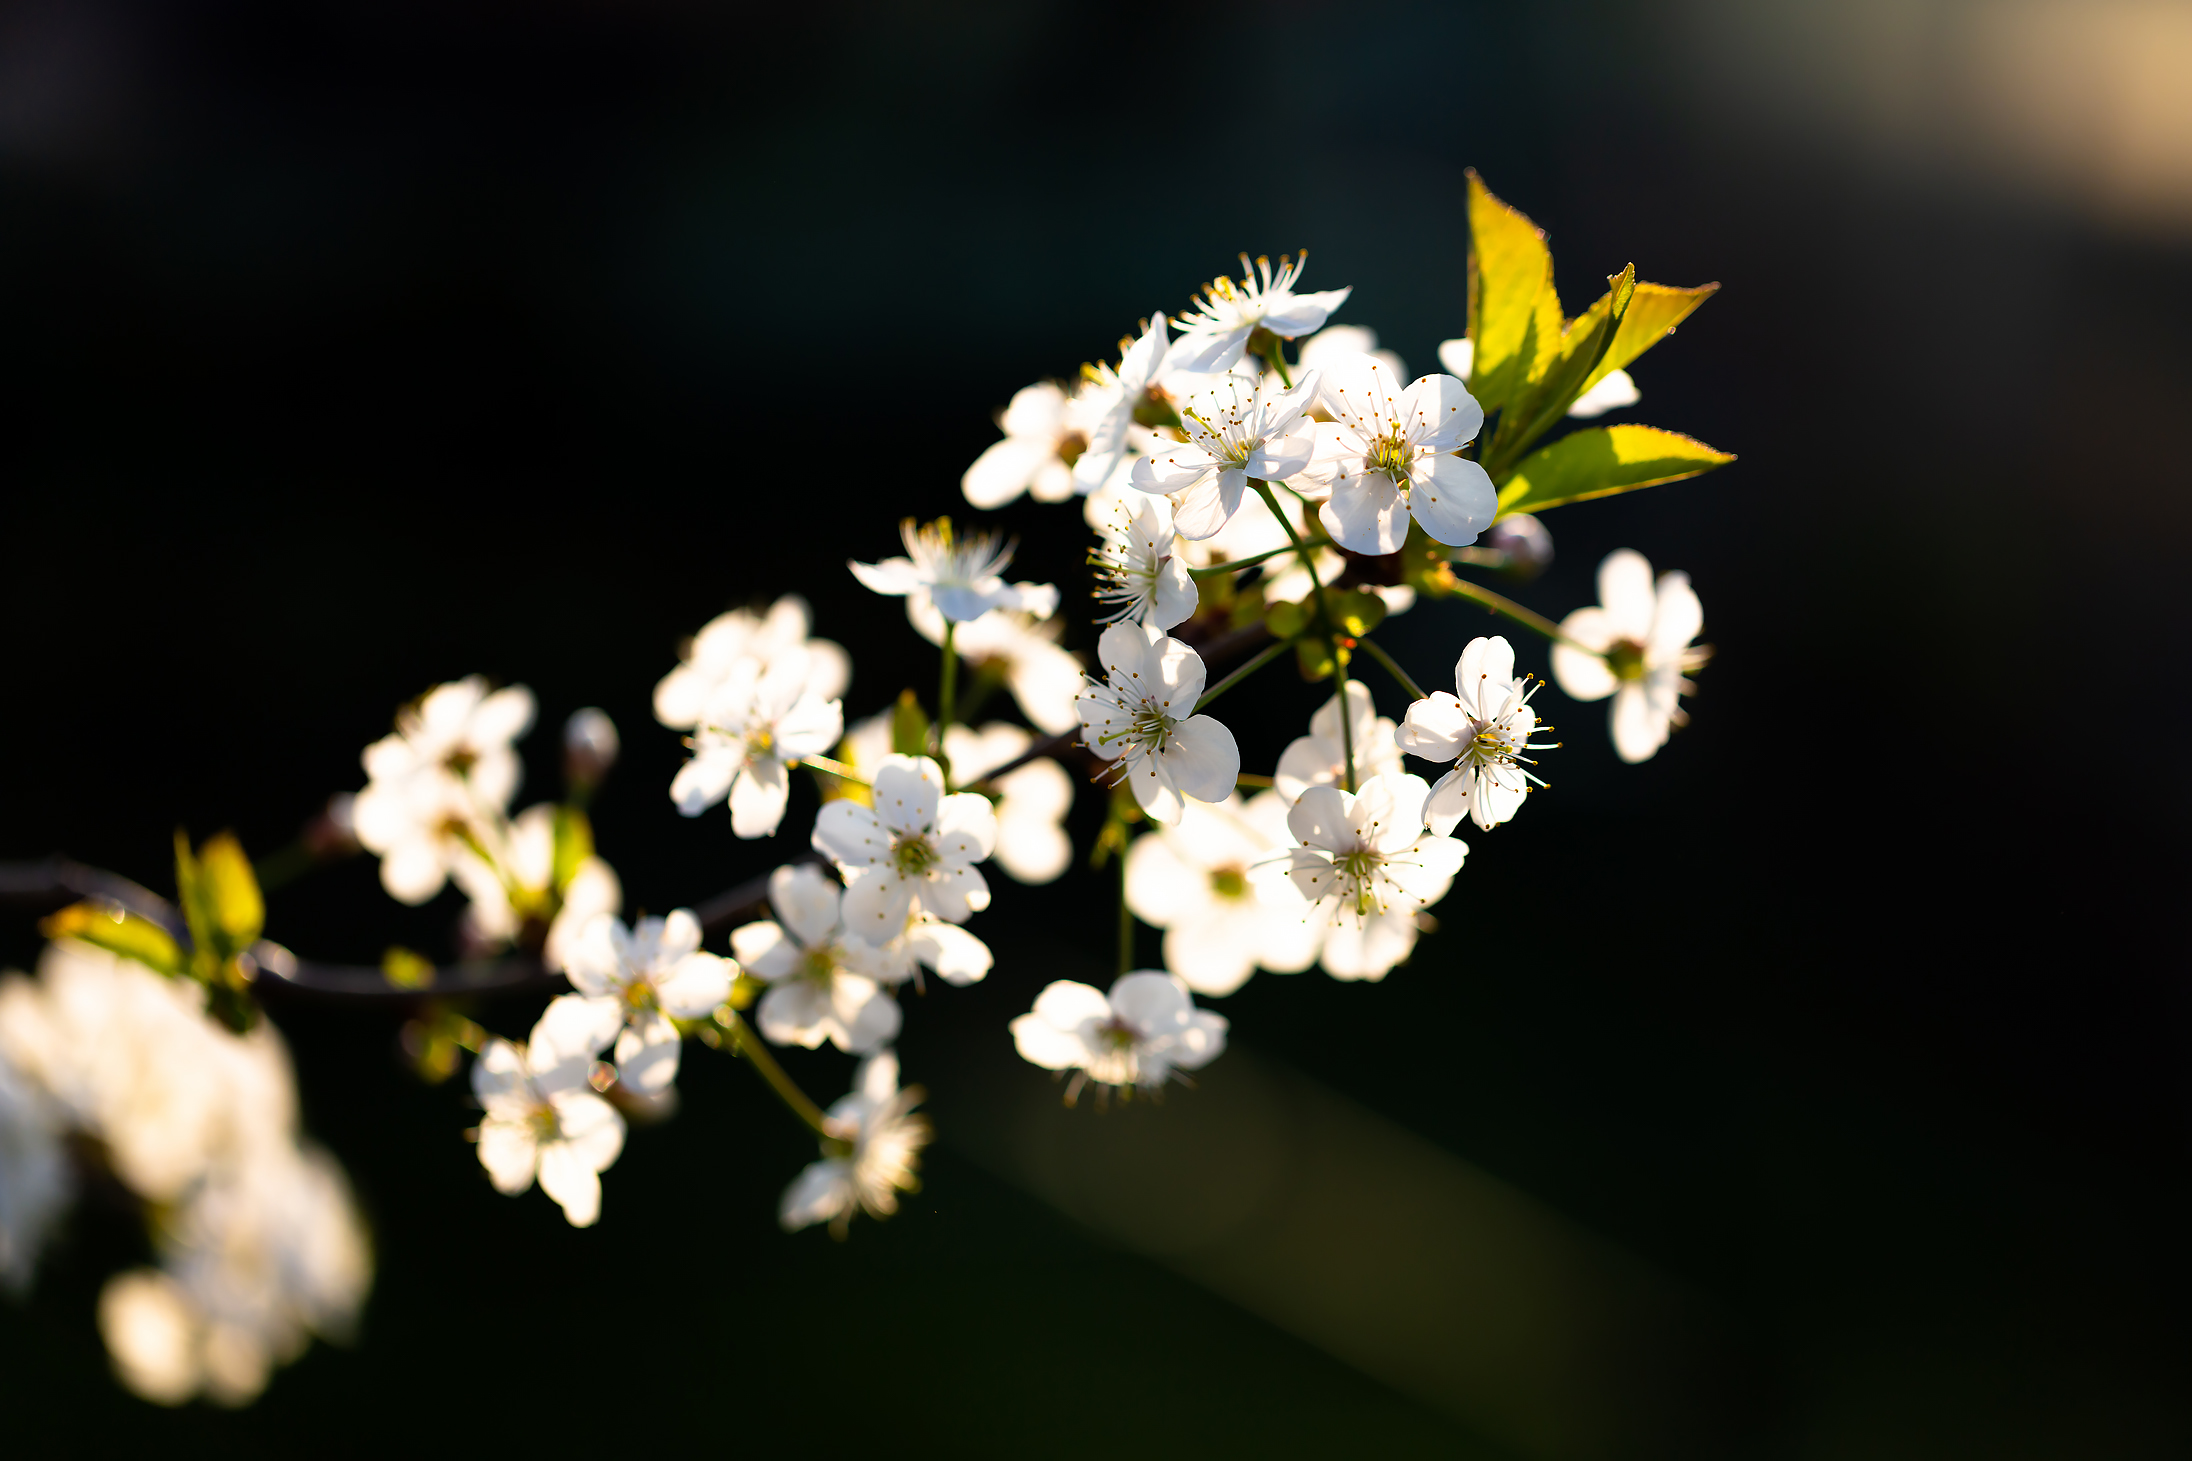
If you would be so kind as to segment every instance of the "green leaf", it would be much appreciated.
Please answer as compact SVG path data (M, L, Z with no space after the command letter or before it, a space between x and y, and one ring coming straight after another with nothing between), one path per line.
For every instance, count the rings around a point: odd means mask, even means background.
M1624 367L1674 331L1675 327L1721 287L1716 281L1689 289L1638 281L1619 328L1600 362L1582 384L1585 392L1611 372Z
M82 902L61 909L40 922L40 930L48 939L75 938L147 966L170 978L183 972L183 951L163 926L116 906Z
M924 756L929 754L930 722L915 692L910 688L903 691L891 712L892 747L894 754L909 756Z
M1544 362L1503 414L1492 444L1482 460L1496 483L1502 481L1516 459L1540 436L1563 417L1609 349L1635 293L1634 264L1608 279L1609 291L1566 328L1555 352Z
M1542 511L1562 504L1626 492L1695 476L1736 459L1679 433L1635 424L1578 429L1524 458L1500 492L1500 515Z
M1302 633L1309 623L1312 613L1308 602L1281 601L1267 606L1264 615L1264 625L1274 638L1282 641L1293 639Z
M1324 638L1302 638L1295 645L1300 672L1305 680L1316 682L1328 678L1333 674L1335 666L1331 645Z
M383 953L382 972L390 984L398 988L414 990L427 988L433 983L436 971L432 963L417 952L401 946L391 946Z
M224 832L207 841L198 851L197 866L199 888L217 941L220 958L227 959L249 947L259 938L265 923L265 903L251 864L233 833Z
M1327 591L1327 606L1335 629L1341 634L1358 639L1368 635L1383 621L1387 611L1384 599L1373 593L1356 590Z
M553 827L552 889L560 897L567 889L581 866L594 855L595 846L590 821L582 810L568 804L555 807Z
M1472 169L1467 175L1471 244L1468 262L1468 334L1475 347L1469 389L1488 413L1502 409L1559 344L1563 315L1553 278L1552 258L1543 233L1529 218L1494 196Z

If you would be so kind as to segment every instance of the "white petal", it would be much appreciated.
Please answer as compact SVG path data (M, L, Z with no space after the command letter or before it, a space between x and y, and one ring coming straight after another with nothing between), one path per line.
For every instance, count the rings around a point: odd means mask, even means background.
M1196 715L1177 725L1158 757L1183 796L1206 802L1221 802L1232 794L1238 779L1241 759L1232 731L1210 715Z
M679 1067L681 1039L670 1020L659 1014L651 1014L638 1025L626 1027L617 1038L613 1057L620 1082L650 1096L659 1095L673 1084Z
M734 971L729 961L711 953L695 952L678 961L656 984L656 995L665 1012L680 1019L699 1019L707 1016L729 997Z
M994 849L998 833L996 809L987 798L975 793L957 793L942 798L934 817L936 850L948 862L972 863L987 859Z
M792 973L800 964L804 952L775 921L760 921L738 927L731 932L733 953L739 964L753 977L765 980L775 980Z
M1381 472L1342 477L1333 485L1332 496L1319 508L1319 521L1334 541L1359 554L1382 555L1398 551L1406 539L1408 512L1398 489Z
M1192 1016L1192 1002L1183 988L1169 974L1146 970L1131 972L1117 979L1109 992L1108 1001L1115 1014L1148 1036L1171 1032L1187 1024Z
M480 1124L477 1147L478 1157L496 1190L506 1196L521 1193L533 1184L538 1160L538 1148L530 1120L523 1117L502 1117L491 1114Z
M1656 606L1656 597L1649 561L1632 549L1618 549L1603 560L1597 574L1600 603L1614 637L1644 642L1649 635Z
M682 816L697 816L709 806L725 797L738 773L743 760L742 750L736 746L705 746L681 767L670 788L670 795Z
M909 930L907 937L918 959L950 984L961 986L981 981L993 966L993 954L981 940L964 929L948 923L921 923Z
M1440 364L1448 373L1465 382L1470 378L1473 370L1474 341L1466 338L1445 340L1438 347L1437 353Z
M788 803L789 790L787 768L775 759L756 759L749 762L730 790L729 807L734 835L744 839L774 836Z
M875 812L867 806L843 799L826 803L818 813L811 841L813 848L846 868L866 868L886 858L890 851L890 838Z
M800 944L810 948L829 942L839 926L841 888L813 864L795 864L778 868L769 878L769 899L783 925Z
M1455 455L1442 453L1418 459L1409 496L1410 512L1433 540L1453 546L1468 545L1491 523L1498 513L1498 494L1486 470L1477 463Z
M898 832L926 831L935 825L943 788L942 772L931 758L894 755L884 759L872 780L872 806L884 825Z

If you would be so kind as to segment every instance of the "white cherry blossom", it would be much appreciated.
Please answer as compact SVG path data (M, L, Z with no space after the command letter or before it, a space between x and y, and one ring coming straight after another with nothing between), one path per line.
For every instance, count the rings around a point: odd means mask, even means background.
M672 1020L697 1020L710 1014L728 998L736 971L730 960L701 950L702 928L691 910L679 909L664 918L641 918L629 928L611 915L598 915L585 924L570 949L565 971L578 994L607 1007L600 1017L621 1023L613 1054L619 1081L646 1096L659 1096L673 1084L680 1065L681 1036Z
M1121 363L1115 368L1103 363L1084 368L1084 379L1075 397L1076 417L1086 436L1086 447L1073 465L1074 488L1084 496L1100 488L1122 465L1130 449L1136 409L1144 403L1166 367L1168 341L1165 317L1160 313L1152 316L1139 339L1121 341Z
M1467 854L1466 844L1426 832L1422 813L1429 789L1418 776L1386 774L1363 783L1359 793L1351 795L1330 784L1306 788L1288 815L1288 827L1301 844L1292 851L1289 873L1297 889L1312 902L1331 901L1335 930L1361 927L1365 919L1388 912L1408 914L1443 897Z
M1218 996L1238 989L1258 967L1281 973L1299 972L1317 961L1329 910L1306 902L1288 879L1287 805L1268 790L1244 804L1237 796L1217 805L1189 803L1177 824L1138 838L1130 846L1125 872L1125 894L1130 911L1145 922L1166 930L1163 945L1165 966L1197 994Z
M1566 415L1580 419L1594 418L1610 410L1635 404L1640 400L1640 393L1628 371L1618 368L1609 372L1571 404ZM1466 338L1443 341L1437 350L1440 363L1448 373L1466 382L1471 378L1474 355L1474 342Z
M880 595L909 597L909 611L925 600L945 619L963 624L996 609L1025 610L1047 619L1058 603L1057 589L1051 585L1006 583L1001 574L1013 557L1013 549L991 533L956 534L948 518L920 527L909 517L900 526L907 554L872 564L854 561L847 565L862 584Z
M1252 266L1246 254L1240 256L1242 279L1240 283L1219 275L1193 303L1193 310L1174 321L1182 335L1174 341L1167 364L1176 371L1222 372L1236 368L1257 328L1289 340L1318 331L1351 294L1351 288L1300 294L1294 288L1306 266L1306 250L1296 260L1282 257L1276 272L1267 257L1259 257Z
M1055 760L1039 757L998 777L986 788L995 794L996 839L993 857L998 865L1017 881L1035 886L1055 881L1071 863L1072 845L1061 823L1074 802L1074 781ZM976 730L956 723L947 730L944 747L957 780L968 787L987 780L990 772L1022 756L1034 741L1025 729L995 721Z
M1250 479L1274 482L1290 479L1308 469L1317 444L1317 425L1307 413L1318 398L1319 375L1311 370L1289 391L1242 376L1223 376L1179 405L1184 442L1157 445L1135 461L1130 482L1139 490L1171 497L1175 532L1192 540L1216 535L1241 507Z
M958 923L989 905L990 892L976 864L992 855L997 834L996 815L988 799L974 793L945 794L942 772L931 758L893 755L884 759L871 781L871 806L847 799L828 802L819 813L811 841L816 850L833 859L848 881L842 909L847 926L864 936L869 929L886 939L901 933L916 906L945 922Z
M926 1117L911 1113L924 1094L918 1086L899 1090L899 1062L895 1051L883 1050L869 1056L856 1070L852 1091L829 1108L824 1123L827 1130L823 1159L805 1168L782 1195L779 1211L780 1224L789 1232L825 1221L840 1238L856 1211L881 1219L897 1212L899 1191L918 1191L919 1151L931 1140L932 1128Z
M1408 379L1404 363L1394 351L1378 348L1376 332L1365 327L1349 325L1329 325L1300 343L1297 359L1297 371L1317 369L1350 355L1371 355L1390 371L1394 379Z
M502 815L517 787L522 769L511 744L531 727L536 707L529 689L516 685L489 694L483 677L473 676L434 687L414 705L398 711L395 732L367 747L361 756L369 781L353 803L354 830L361 845L381 857L380 878L390 895L407 904L425 903L444 887L452 863L467 852L467 840L483 821Z
M1097 581L1095 596L1100 603L1111 606L1098 622L1130 621L1166 630L1192 617L1199 606L1199 592L1185 559L1178 553L1169 500L1160 496L1141 496L1131 513L1121 510L1117 524L1101 533L1100 545L1089 555Z
M841 1050L866 1054L893 1039L901 1026L900 1006L878 983L888 963L882 950L846 929L842 911L843 890L815 865L798 864L778 868L770 877L769 897L777 918L747 924L732 932L732 948L743 970L771 985L756 1011L755 1024L771 1042L815 1048L826 1039Z
M1055 382L1045 381L1017 390L998 423L1005 436L984 450L962 476L962 492L968 502L980 510L994 510L1027 493L1040 502L1061 502L1075 495L1074 463L1089 448L1088 409Z
M1424 809L1426 824L1440 836L1449 835L1465 815L1485 831L1515 816L1532 784L1545 784L1525 767L1536 763L1525 752L1553 748L1553 743L1535 743L1530 739L1540 726L1529 702L1538 687L1514 675L1514 649L1503 636L1473 638L1456 663L1454 694L1439 691L1411 705L1396 738L1400 749L1427 760L1455 764L1432 788Z
M1079 1072L1068 1092L1069 1104L1088 1080L1109 1087L1157 1092L1179 1072L1200 1069L1223 1051L1229 1023L1224 1016L1196 1008L1186 988L1169 974L1144 969L1121 976L1107 993L1074 981L1054 981L1039 994L1031 1011L1010 1023L1016 1047L1023 1058L1043 1068Z
M1650 563L1634 550L1620 549L1602 561L1597 577L1601 605L1576 610L1560 625L1565 642L1555 644L1552 657L1554 676L1564 692L1580 702L1613 697L1609 723L1615 748L1624 761L1636 763L1650 758L1669 739L1670 727L1688 722L1678 698L1696 687L1684 676L1705 663L1710 651L1692 643L1702 628L1702 607L1684 572L1668 572L1654 583Z
M1405 541L1411 515L1438 542L1456 546L1470 544L1497 514L1497 492L1484 468L1455 454L1474 438L1483 421L1482 409L1457 378L1443 374L1421 377L1403 390L1386 366L1371 356L1358 355L1333 361L1323 372L1321 400L1335 420L1317 424L1316 459L1294 484L1303 494L1327 497L1319 517L1332 539L1354 552L1378 555L1396 552Z
M710 696L691 744L694 753L674 778L669 793L683 816L696 816L717 801L728 800L734 834L744 839L774 835L789 798L789 768L805 756L825 754L843 734L841 702L820 699L810 690L811 668L803 652L792 651L768 661L742 660Z
M486 1042L472 1068L472 1086L486 1113L478 1131L478 1156L498 1193L521 1194L538 1179L543 1191L560 1205L572 1227L591 1226L599 1217L601 1198L600 1175L621 1153L626 1128L622 1116L591 1088L589 1077L595 1057L615 1038L622 1022L616 1009L576 994L553 999L536 1025L525 1048L497 1038Z
M1205 686L1204 662L1191 646L1144 626L1117 623L1104 630L1097 652L1108 677L1104 683L1090 679L1078 702L1083 743L1098 756L1115 762L1114 779L1127 781L1144 813L1159 824L1177 823L1186 799L1217 803L1231 795L1239 773L1239 751L1231 731L1211 716L1194 713Z
M805 600L795 595L782 596L763 614L740 608L715 617L696 634L679 663L654 689L653 706L658 721L676 730L697 727L714 693L748 661L765 671L776 658L795 652L804 653L807 670L806 690L822 702L841 697L850 681L850 661L842 647L828 640L809 638L810 612Z
M1309 734L1291 741L1282 753L1273 778L1275 790L1287 805L1292 805L1310 785L1342 785L1346 744L1340 718L1340 696L1334 695L1312 715ZM1345 685L1354 758L1354 780L1358 786L1377 776L1404 771L1393 720L1377 715L1369 688L1352 679Z
M562 889L554 889L556 805L544 802L524 810L499 832L492 824L482 828L482 843L496 858L495 866L469 850L451 863L450 876L471 900L463 917L466 942L474 948L494 948L519 938L526 918L512 902L513 885L529 909L555 908L540 949L543 966L550 973L564 972L566 956L579 931L597 916L619 912L622 901L621 883L611 865L594 853L581 860Z
M1335 918L1320 952L1319 963L1332 977L1348 981L1377 981L1410 956L1421 934L1415 912L1406 908L1396 907L1360 918Z
M63 1146L60 1113L31 1077L18 1069L4 1049L0 1047L0 1285L19 1294L28 1290L43 1243L72 1196L72 1180Z

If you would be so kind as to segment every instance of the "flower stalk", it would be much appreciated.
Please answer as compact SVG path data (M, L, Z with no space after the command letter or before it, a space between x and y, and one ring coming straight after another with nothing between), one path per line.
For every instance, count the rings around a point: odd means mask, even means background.
M726 1031L734 1053L750 1062L765 1082L792 1113L819 1136L828 1139L832 1138L823 1112L797 1085L768 1051L765 1044L738 1014L726 1008L717 1011L716 1020Z
M1325 588L1314 564L1312 551L1305 545L1278 501L1270 483L1252 478L1250 484L1261 497L1286 534L1311 582L1318 617L1333 656L1334 678L1341 704L1346 705L1348 677L1346 669L1350 641L1339 634L1329 610ZM1341 721L1343 752L1342 789L1352 794L1356 789L1352 718L1343 714Z

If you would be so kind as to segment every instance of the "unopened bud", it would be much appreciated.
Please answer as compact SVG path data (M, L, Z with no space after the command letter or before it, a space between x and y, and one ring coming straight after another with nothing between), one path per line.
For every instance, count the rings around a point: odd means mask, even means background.
M1481 546L1503 555L1503 561L1495 565L1500 572L1522 581L1534 580L1550 565L1554 555L1553 539L1537 518L1525 513L1516 513L1500 519L1480 539Z
M567 720L564 732L565 764L566 776L573 784L591 786L599 783L616 762L620 748L620 739L614 723L604 710L588 706L575 712Z

